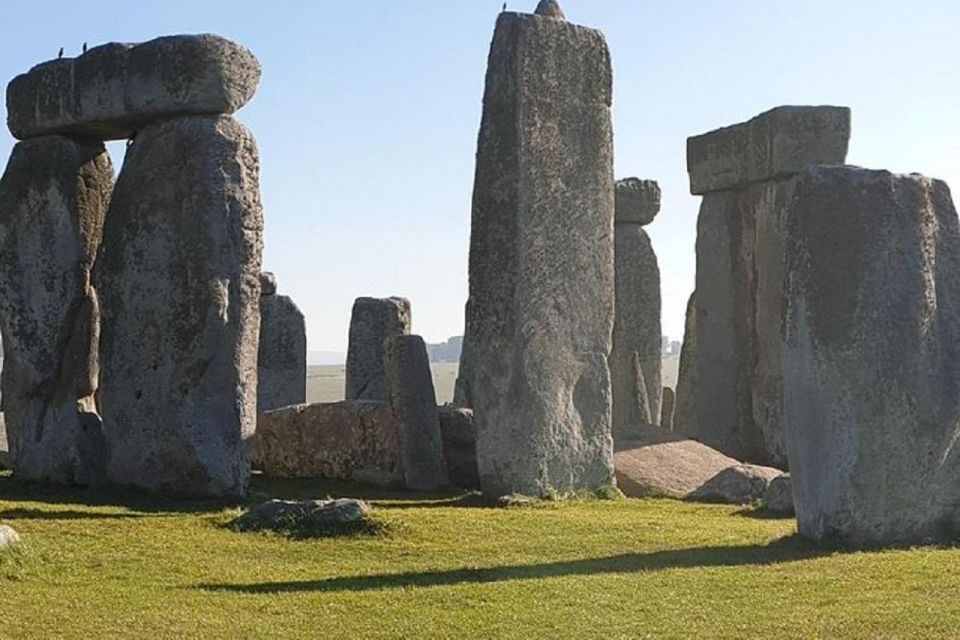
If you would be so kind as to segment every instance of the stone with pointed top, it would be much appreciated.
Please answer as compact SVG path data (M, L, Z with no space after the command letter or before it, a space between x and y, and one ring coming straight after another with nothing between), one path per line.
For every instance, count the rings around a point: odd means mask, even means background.
M540 0L540 1L535 11L535 15L543 16L565 20L565 16L557 0Z

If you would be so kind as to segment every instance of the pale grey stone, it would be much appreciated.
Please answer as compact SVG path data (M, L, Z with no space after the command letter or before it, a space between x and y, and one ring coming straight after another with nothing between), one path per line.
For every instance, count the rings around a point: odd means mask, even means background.
M0 412L0 470L11 469L11 460L7 438L3 414Z
M661 201L661 191L657 182L652 180L642 180L635 177L622 179L617 181L615 187L615 220L616 224L629 223L647 225L652 222L660 209Z
M10 526L0 524L0 552L19 546L22 543L21 538L17 532Z
M718 502L734 504L747 504L761 499L765 494L772 480L783 473L781 469L749 464L739 464L723 470L688 495L688 499L709 502Z
M684 337L680 356L673 421L672 425L673 431L680 433L691 433L697 423L697 411L696 392L697 388L696 341L697 336L696 325L696 294L692 293L689 298L686 308Z
M687 142L687 162L692 194L701 195L716 191L735 189L760 181L789 177L809 165L824 164L841 164L845 161L850 135L850 109L845 107L821 106L781 106L759 115L748 121L689 138Z
M947 184L915 174L900 175L851 167L816 167L798 176L786 219L785 305L783 362L787 440L799 533L817 540L857 545L916 544L930 541L955 543L960 532L960 407L960 226Z
M487 494L546 494L597 489L613 480L609 363L614 310L614 284L612 136L610 115L611 77L609 53L602 33L542 16L501 13L489 56L474 189L470 259L470 299L467 309L464 368L477 431L477 456L482 488Z
M188 116L144 128L127 152L104 229L103 251L97 262L97 280L102 304L101 375L100 401L109 453L108 476L116 484L195 495L239 495L245 492L250 472L249 441L255 429L261 259L263 219L258 185L259 163L255 142L249 130L228 116Z
M792 489L791 477L790 473L784 473L774 478L770 483L763 497L763 505L764 509L772 513L787 515L793 515L794 511Z
M385 385L388 401L395 416L399 430L401 465L405 487L416 490L435 490L448 485L435 392L425 344L421 336L403 335L386 337L383 345L385 376Z
M46 62L17 77L8 85L6 97L9 129L15 137L23 139L56 133L106 140L128 138L147 125L169 118L193 114L230 114L252 99L260 77L260 65L251 52L237 43L212 34L161 37L141 44L112 43L93 48L76 58L65 58Z
M2 395L10 452L17 478L61 483L96 484L103 480L105 447L94 398L98 379L97 345L99 333L98 299L89 275L99 246L113 182L112 165L101 142L81 142L58 135L17 143L0 184L0 318L4 349Z
M306 402L307 356L307 342L304 316L290 297L279 295L265 295L260 298L260 322L257 393L258 413L282 407ZM264 281L261 274L261 286Z
M626 224L616 223L615 231L615 319L609 363L612 389L612 423L614 434L641 424L659 424L661 407L662 381L662 345L660 275L656 257L648 235L639 224ZM642 397L638 393L642 385Z
M398 297L382 299L363 297L356 300L353 306L349 331L349 339L346 365L345 400L386 400L383 346L387 337L398 335L409 335L411 326L411 308L408 300Z

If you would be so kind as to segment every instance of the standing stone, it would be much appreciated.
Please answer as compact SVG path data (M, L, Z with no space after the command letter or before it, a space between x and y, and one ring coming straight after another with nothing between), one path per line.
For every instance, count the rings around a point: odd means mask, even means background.
M518 492L537 495L595 489L613 481L610 378L608 366L614 310L613 199L610 58L602 33L545 16L505 13L499 17L489 57L474 188L470 256L470 299L467 307L463 387L468 388L476 425L478 465L483 492L496 495Z
M398 297L383 299L363 297L356 299L352 310L346 367L345 400L386 400L383 343L388 336L409 335L411 326L411 308L408 300Z
M0 185L0 318L4 348L2 396L11 456L17 478L62 483L95 484L103 479L105 453L102 430L94 399L98 380L97 349L99 322L97 293L91 285L90 272L99 246L113 182L112 166L102 143L50 136L16 144Z
M387 397L398 424L401 465L405 487L416 490L435 490L448 485L443 452L443 447L434 387L425 344L421 336L395 335L386 338L384 342L384 360Z
M628 178L617 182L615 196L615 321L609 362L613 397L612 424L615 437L643 424L659 424L662 388L662 350L660 272L650 238L641 225L651 223L660 207L660 189L655 181ZM645 403L637 396L638 372L643 376ZM634 364L639 359L639 370Z
M684 340L681 349L677 381L676 396L673 420L673 430L685 434L691 431L697 423L696 409L697 405L695 394L698 387L696 377L697 373L696 358L696 294L692 293L688 300L685 318Z
M249 441L255 429L261 256L263 223L258 183L259 161L254 139L245 127L228 116L196 116L173 119L143 128L128 150L105 225L103 250L97 266L103 316L101 406L109 452L108 477L117 484L196 495L239 495L245 492L250 472Z
M476 456L476 437L473 410L466 408L461 408L451 405L445 405L438 409L443 446L443 452L449 481L454 486L469 490L480 490Z
M673 421L675 406L675 395L674 390L668 387L664 387L662 394L662 407L660 425L664 430L673 431Z
M782 305L783 215L792 194L791 176L813 164L843 164L849 140L850 110L838 107L778 107L746 122L688 139L688 166L692 193L703 196L698 223L696 309L696 388L691 394L697 407L683 409L682 432L741 460L780 467L787 465L782 397L780 315Z
M306 402L307 346L304 316L289 296L276 295L276 282L272 274L261 274L260 328L258 364L258 413Z
M0 412L0 470L11 469L11 460L3 414Z
M947 184L915 174L900 175L851 167L815 167L798 176L787 216L783 358L787 437L799 533L817 540L862 545L955 542L960 534L960 406L960 226Z
M67 134L103 140L128 138L147 125L164 119L190 114L232 113L252 99L260 78L260 66L254 55L243 46L214 34L164 36L141 44L111 43L93 48L76 58L63 58L46 62L13 79L7 89L6 99L9 129L14 136L22 139L51 134Z

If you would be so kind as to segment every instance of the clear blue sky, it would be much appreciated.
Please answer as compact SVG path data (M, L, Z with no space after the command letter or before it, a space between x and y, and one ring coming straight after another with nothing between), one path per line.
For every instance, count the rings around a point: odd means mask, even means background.
M486 55L501 0L352 0L301 2L174 0L156 2L48 0L6 3L0 45L0 76L6 81L65 47L67 55L78 55L83 42L138 41L165 34L215 32L247 44L263 63L263 78L255 99L237 115L254 131L260 146L266 222L265 268L277 273L281 293L292 295L307 316L310 350L345 350L350 306L356 295L404 295L412 300L415 332L434 342L461 333L466 287L470 202ZM616 173L660 180L664 207L650 230L662 270L665 334L682 335L684 302L693 288L695 223L699 199L689 195L684 158L685 137L739 121L780 104L841 104L854 109L850 163L944 178L960 192L960 3L954 1L816 0L794 3L753 0L561 0L569 20L604 30L614 58ZM537 0L509 0L510 9L531 11ZM0 155L6 157L13 142L5 128L0 136Z

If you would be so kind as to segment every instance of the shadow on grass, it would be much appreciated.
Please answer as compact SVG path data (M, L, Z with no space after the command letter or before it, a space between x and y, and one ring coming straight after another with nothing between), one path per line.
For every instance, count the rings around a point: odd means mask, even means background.
M86 488L19 481L7 474L0 474L0 501L16 503L25 502L58 505L79 505L95 507L122 507L145 513L202 513L255 505L272 498L289 499L316 499L330 497L350 497L387 505L391 507L473 506L471 495L451 492L423 494L365 486L353 483L305 479L294 480L267 478L259 474L253 474L247 496L243 498L201 499L165 494L159 494L125 488ZM137 514L101 514L90 512L88 517L137 517ZM59 518L66 519L71 511L75 512L77 518L85 516L85 512L62 509ZM45 513L54 514L54 511L34 510L36 518L43 518ZM13 513L26 511L23 509L12 509Z
M18 508L0 511L0 520L19 520L23 519L36 520L50 520L119 519L135 519L147 517L155 517L159 514L127 513L105 513L92 511L72 510L48 510L24 508Z
M783 513L770 511L762 507L750 506L737 510L733 515L746 518L761 520L792 520L796 517L791 513Z
M242 584L201 584L196 587L208 591L271 594L293 592L361 592L386 589L401 589L413 587L428 587L605 574L610 573L636 573L681 568L767 565L808 559L831 553L793 535L766 545L750 545L719 547L701 547L612 556L608 557L536 564L360 576L349 576L307 581Z

